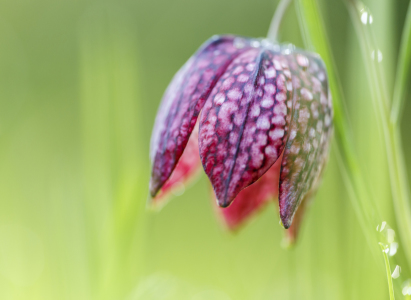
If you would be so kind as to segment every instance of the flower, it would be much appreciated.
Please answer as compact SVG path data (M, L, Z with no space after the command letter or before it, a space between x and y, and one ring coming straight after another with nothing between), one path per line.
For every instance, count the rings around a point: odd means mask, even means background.
M280 217L284 228L288 229L292 240L295 236L299 226L290 227L293 221L300 223L303 208L316 190L328 155L329 143L332 131L332 106L325 65L318 55L298 49L291 45L278 45L263 39L254 39L228 35L212 37L193 55L177 73L164 94L153 129L150 153L153 167L150 188L154 203L158 203L170 190L191 178L200 167L200 158L204 170L211 182L223 218L229 228L236 228L246 219L271 199L278 196ZM299 205L301 213L296 213Z

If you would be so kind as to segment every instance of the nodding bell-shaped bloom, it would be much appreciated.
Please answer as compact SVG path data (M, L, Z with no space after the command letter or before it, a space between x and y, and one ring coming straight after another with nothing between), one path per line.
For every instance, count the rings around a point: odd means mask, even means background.
M195 53L175 75L165 93L156 118L151 144L152 175L150 183L150 191L154 203L158 203L171 191L191 178L202 165L212 184L221 215L229 228L236 228L249 216L261 208L269 201L278 197L280 217L291 238L295 237L301 218L303 208L316 189L327 158L332 128L332 106L325 66L319 55L295 48L291 45L277 45L263 39L254 39L228 35L212 37Z

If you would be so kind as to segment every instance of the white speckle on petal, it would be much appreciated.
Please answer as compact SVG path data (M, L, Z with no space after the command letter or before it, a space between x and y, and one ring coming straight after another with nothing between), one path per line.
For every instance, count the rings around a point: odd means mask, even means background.
M285 121L284 117L280 115L276 116L272 118L272 123L273 123L278 126L282 126L285 125L286 122Z
M269 156L277 156L277 152L275 147L271 146L267 146L265 149L265 154Z
M287 97L286 93L278 93L276 96L276 100L281 102L286 100L287 98Z
M293 140L296 136L297 133L296 130L292 130L290 134L290 138L289 136L290 140Z
M307 89L306 88L302 88L301 91L301 95L305 100L309 101L313 100L313 96L311 92Z
M225 100L225 95L222 93L218 93L214 98L214 103L217 105L221 105Z
M280 128L277 128L269 132L269 135L272 140L276 140L281 139L284 135L284 130Z
M266 69L264 73L267 79L274 78L276 76L276 72L274 68L273 67L269 67L271 68Z
M253 85L251 84L246 84L244 88L244 90L246 93L250 93L253 89Z
M250 111L250 116L253 117L258 117L260 113L260 107L257 105L253 105Z
M268 116L260 116L258 119L256 124L257 128L265 130L270 128L270 124Z
M324 123L325 121L325 126L328 127L330 125L331 121L331 119L329 115L326 115L325 118Z
M254 63L249 63L248 65L247 63L246 70L250 72L254 71L255 67L256 64Z
M247 82L249 80L249 76L245 74L240 74L237 79L237 81L242 82Z
M287 113L287 108L285 104L283 103L278 103L274 108L274 113L277 115L286 115Z
M268 84L264 86L264 90L268 93L270 94L274 94L275 93L275 89L274 85L270 84Z
M232 73L234 75L238 75L242 73L244 69L242 66L237 66Z
M288 81L286 85L287 90L290 91L292 90L292 81Z
M264 97L261 103L261 106L265 108L269 108L273 106L274 102L274 100L270 97L266 97L265 99Z
M235 88L237 89L233 89L229 91L228 91L227 95L229 99L235 101L240 99L242 95L242 93L239 89Z

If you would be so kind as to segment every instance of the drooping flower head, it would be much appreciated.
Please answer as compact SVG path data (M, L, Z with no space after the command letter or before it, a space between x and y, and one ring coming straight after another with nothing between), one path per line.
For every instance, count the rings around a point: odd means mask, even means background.
M278 196L281 221L285 228L289 228L300 204L306 201L315 191L328 154L328 147L332 129L332 106L325 66L318 55L297 49L290 45L278 45L262 39L253 39L235 36L216 36L207 41L186 63L176 74L166 91L159 109L152 136L151 155L153 166L150 189L155 202L175 186L189 179L199 167L198 152L203 167L212 184L218 205L223 208L222 214L228 226L234 228L270 199Z

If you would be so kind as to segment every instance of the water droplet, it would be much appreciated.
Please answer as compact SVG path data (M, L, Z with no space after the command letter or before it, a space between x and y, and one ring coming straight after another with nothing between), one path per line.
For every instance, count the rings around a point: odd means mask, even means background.
M239 49L241 49L245 47L246 45L245 41L243 40L245 39L239 38L235 38L234 41L234 46Z
M380 228L380 232L382 232L384 229L387 223L384 221L383 221Z
M295 48L296 47L292 44L288 44L284 46L281 49L281 53L285 55L289 55L294 52Z
M367 12L363 12L361 15L361 20L363 24L367 24L368 20L368 14Z
M373 17L372 15L367 8L364 8L360 10L360 16L361 22L365 25L374 23L373 22Z
M398 278L400 276L401 268L401 267L397 265L394 270L391 276L393 276L391 277L395 279Z
M263 39L261 42L261 46L266 47L271 47L274 45L267 39Z
M379 226L378 224L376 230L379 231Z
M389 256L393 256L397 253L398 245L399 247L398 243L394 242L390 244L389 252Z
M255 40L251 42L251 46L255 48L261 47L260 46L260 42Z
M404 281L402 287L402 292L404 296L409 295L411 295L411 279L407 279L409 280Z
M383 56L382 52L378 49L377 51L373 50L371 53L371 56L372 60L378 60L376 61L381 62L383 60Z
M393 229L388 228L386 232L387 238L387 242L390 244L394 242L395 232Z

